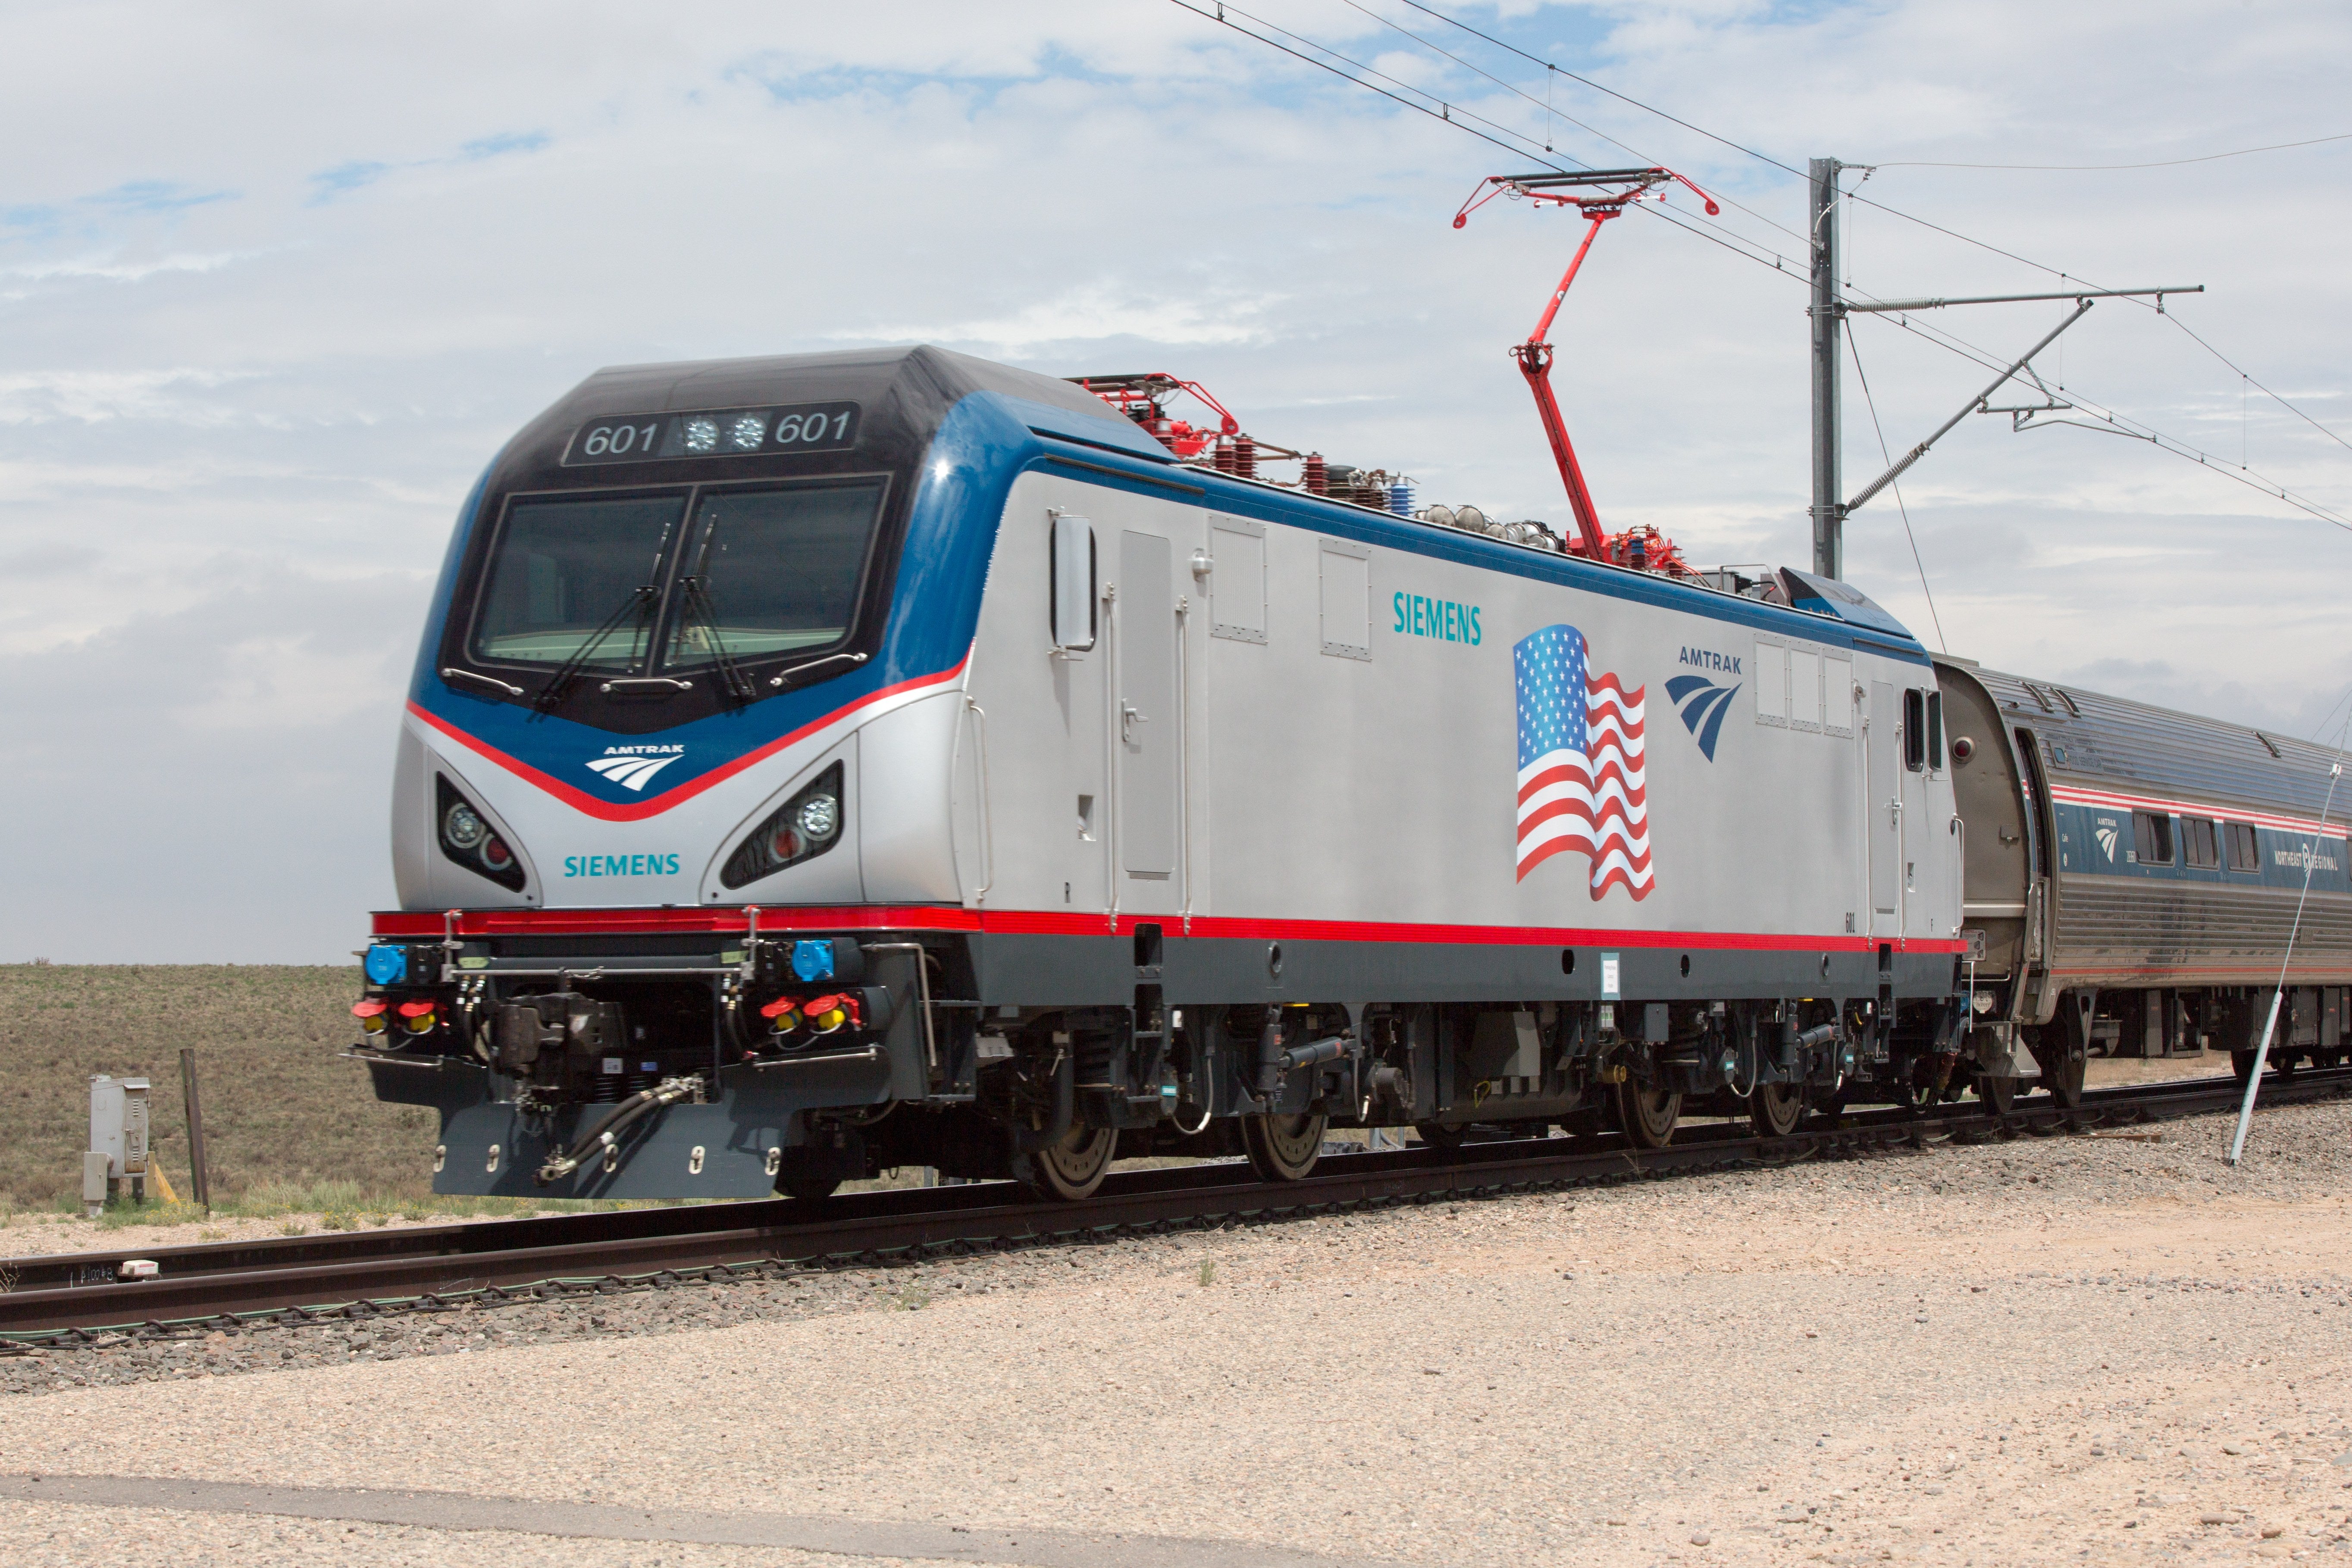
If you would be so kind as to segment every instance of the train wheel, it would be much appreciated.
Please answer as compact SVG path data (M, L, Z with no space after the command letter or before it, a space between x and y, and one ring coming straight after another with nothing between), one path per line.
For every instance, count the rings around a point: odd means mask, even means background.
M2069 1110L2078 1109L2082 1102L2087 1067L2087 1058L2063 1052L2056 1062L2042 1061L2044 1081L2063 1107Z
M1312 1171L1318 1158L1328 1118L1322 1114L1255 1114L1241 1119L1244 1148L1253 1169L1265 1182L1301 1180Z
M1618 1121L1635 1147L1653 1150L1664 1148L1669 1143L1680 1112L1682 1097L1679 1092L1647 1089L1628 1080L1617 1086Z
M1996 1115L2007 1115L2013 1110L2019 1080L2010 1078L1997 1078L1979 1074L1974 1080L1975 1092L1984 1110Z
M840 1184L841 1179L837 1177L786 1177L779 1183L777 1190L785 1195L805 1203L820 1203L830 1197Z
M1466 1130L1460 1126L1454 1126L1434 1122L1421 1122L1415 1124L1414 1130L1423 1144L1434 1149L1449 1152L1459 1149L1465 1141Z
M2283 1079L2293 1077L2299 1069L2302 1064L2293 1051L2283 1052L2274 1048L2270 1057L2270 1065Z
M1748 1098L1748 1115L1755 1131L1762 1137L1786 1137L1794 1131L1803 1116L1805 1106L1803 1085L1798 1084L1768 1083L1758 1086Z
M1035 1153L1015 1153L1011 1161L1013 1176L1038 1197L1056 1201L1076 1201L1093 1195L1108 1173L1119 1142L1117 1130L1076 1126L1059 1142Z
M2231 1055L2232 1072L2242 1084L2252 1077L2257 1054L2252 1050L2231 1050Z

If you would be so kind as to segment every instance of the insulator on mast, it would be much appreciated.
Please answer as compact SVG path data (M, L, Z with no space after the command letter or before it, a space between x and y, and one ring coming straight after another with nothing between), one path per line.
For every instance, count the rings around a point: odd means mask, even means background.
M1318 452L1307 454L1303 460L1303 487L1309 493L1319 496L1328 494L1328 466L1324 456Z
M1241 478L1255 479L1256 474L1256 445L1253 438L1245 435L1236 435L1232 441L1233 459L1232 472Z

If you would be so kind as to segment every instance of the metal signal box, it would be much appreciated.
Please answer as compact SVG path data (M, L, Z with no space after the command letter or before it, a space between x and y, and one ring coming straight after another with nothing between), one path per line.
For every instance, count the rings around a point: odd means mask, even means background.
M142 1078L116 1079L101 1074L91 1079L89 1152L107 1157L109 1183L129 1180L142 1197L148 1173L150 1081Z

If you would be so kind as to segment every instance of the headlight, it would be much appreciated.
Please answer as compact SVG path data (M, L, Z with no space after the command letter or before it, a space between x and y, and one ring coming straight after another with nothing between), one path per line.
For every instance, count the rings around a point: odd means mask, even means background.
M511 847L495 833L479 810L459 792L446 775L436 775L440 846L445 858L469 871L516 891L525 886L526 877Z
M830 840L839 828L840 811L838 799L833 794L819 794L804 799L795 816L802 833L814 843Z
M841 802L844 779L844 764L835 762L753 830L730 857L721 871L721 884L734 889L826 852L840 840L843 819Z
M444 817L444 835L452 847L469 852L478 849L488 835L487 826L471 805L460 802L446 812Z

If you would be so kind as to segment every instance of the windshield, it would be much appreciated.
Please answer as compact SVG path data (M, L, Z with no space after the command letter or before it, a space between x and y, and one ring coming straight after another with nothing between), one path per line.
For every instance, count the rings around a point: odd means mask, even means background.
M520 500L512 506L488 565L474 633L475 657L504 662L560 666L588 650L581 664L598 668L632 668L644 659L651 636L650 601L640 597L640 589L661 583L661 560L685 509L683 492L619 499Z
M878 514L883 488L877 483L706 495L698 507L681 574L701 590L679 595L664 650L665 664L674 668L792 653L837 643L849 632L865 562Z

